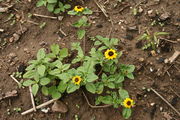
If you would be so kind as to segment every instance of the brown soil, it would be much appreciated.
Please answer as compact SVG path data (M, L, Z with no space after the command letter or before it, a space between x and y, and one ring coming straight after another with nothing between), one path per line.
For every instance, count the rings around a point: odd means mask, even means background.
M136 67L135 76L135 80L126 80L124 86L129 92L131 96L135 101L136 105L133 109L133 114L130 120L168 120L167 114L172 117L172 120L178 120L180 118L170 107L151 91L143 90L143 87L148 88L152 87L155 89L173 105L176 109L180 111L180 105L179 98L176 94L180 91L180 59L178 59L172 64L166 64L160 61L164 58L169 58L173 54L175 50L180 50L178 39L180 39L180 1L176 0L161 0L157 5L155 0L142 2L142 0L136 0L120 3L114 8L116 1L111 1L104 6L111 18L114 25L111 37L119 38L121 41L118 48L124 53L120 60L121 63L134 64ZM34 58L39 48L43 47L48 48L53 43L57 43L62 47L69 47L72 42L77 41L76 31L77 30L70 25L80 18L76 16L71 17L65 14L63 21L61 21L37 17L28 18L28 13L35 13L44 15L55 16L51 13L49 13L45 7L36 8L35 6L36 0L30 3L26 0L20 0L18 3L17 0L9 0L12 2L0 2L0 6L15 4L8 12L0 14L0 28L6 30L0 34L0 93L5 93L12 90L17 90L19 96L17 97L0 101L0 120L55 120L59 119L64 120L74 120L77 114L80 120L123 120L121 113L121 109L115 109L112 107L100 109L94 109L90 108L82 94L81 90L75 93L66 96L62 98L62 101L66 103L69 109L66 114L61 114L61 118L58 118L59 114L50 112L46 114L40 111L24 116L19 113L14 112L12 108L21 107L23 112L24 111L32 107L28 88L23 89L19 89L16 83L11 79L9 75L16 71L19 65L23 64L27 65L28 61ZM102 35L104 37L109 35L112 27L111 23L107 19L93 1L86 1L82 6L87 6L95 12L88 17L93 22L91 27L87 29L86 44L86 51L88 51L91 45L88 36ZM165 31L170 33L169 37L165 37L169 40L175 41L175 43L163 41L160 51L156 56L151 56L149 51L144 51L138 48L137 47L137 37L145 32L146 28L151 33ZM150 25L153 20L158 18L155 16L150 16L146 13L150 10L158 11L159 15L168 12L170 16L169 20L164 21L165 24L162 28L160 25L152 26ZM27 31L21 35L19 40L15 41L9 41L13 34L25 27ZM39 23L46 22L46 26L41 30L39 26L25 22L23 23L18 20L26 19ZM132 15L132 10L136 5L141 6L143 10L143 12L137 16ZM11 26L12 20L5 22L11 13L15 15L16 23ZM137 26L140 31L127 31L126 29L131 26ZM58 32L60 27L68 36L63 36L61 32ZM41 103L45 101L45 97L38 97ZM144 62L140 62L138 58L145 58ZM89 98L93 98L93 95L86 93ZM10 115L6 114L8 109L10 109L11 113ZM90 99L90 103L94 103L94 99ZM107 0L101 0L101 5ZM141 1L143 4L138 5Z

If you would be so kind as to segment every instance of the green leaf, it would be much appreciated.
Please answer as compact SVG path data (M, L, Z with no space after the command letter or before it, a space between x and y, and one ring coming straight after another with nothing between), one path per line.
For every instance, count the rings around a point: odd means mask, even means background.
M48 3L57 3L57 0L47 0Z
M98 79L98 76L93 73L91 73L87 75L87 82L92 82Z
M41 89L41 91L46 97L48 94L48 88L45 86L44 85Z
M67 14L72 15L76 15L78 13L76 11L72 10L67 12L69 13Z
M71 65L72 64L64 64L62 67L63 72L64 71L69 69Z
M57 99L61 98L61 93L57 92L59 91L55 91L52 93L52 97L53 99Z
M57 61L53 62L54 66L56 66L58 68L62 68L62 64L63 65L61 61L59 60L55 60Z
M127 119L131 116L132 110L127 108L123 108L122 114L125 119Z
M119 40L116 38L111 38L110 43L113 48L114 45L118 45Z
M44 65L39 65L37 68L37 73L38 71L39 75L44 76L46 68Z
M70 9L71 7L71 5L69 4L65 4L64 7L66 9Z
M77 31L78 39L82 39L85 35L86 31L84 30L79 30Z
M36 82L31 80L27 80L23 82L23 86L30 86Z
M86 8L85 8L83 12L83 14L92 14L93 13L90 9Z
M78 90L80 86L78 86L74 84L69 84L67 88L67 93L71 93L77 90L77 88Z
M35 73L35 71L33 70L29 70L31 71L27 71L23 76L23 78L33 78Z
M40 0L36 3L36 7L39 7L44 5L44 0Z
M39 74L36 72L34 75L34 80L37 82L39 82L39 78L40 78Z
M134 79L134 75L132 73L128 73L127 76L129 79Z
M39 50L37 54L37 59L40 60L44 58L45 56L45 52L44 48L43 48L39 49Z
M51 50L53 54L58 55L60 50L60 48L58 44L54 44L50 46Z
M55 75L65 83L69 81L70 79L70 75L67 73L63 73L61 74Z
M103 92L104 86L103 84L99 83L100 84L96 84L96 92L97 94L101 94Z
M64 48L60 50L60 57L63 58L67 57L68 55L68 49L66 48Z
M67 83L65 83L61 81L58 86L58 91L62 93L64 93L67 87Z
M104 96L101 101L103 102L101 103L108 104L112 104L113 100L114 99L110 96Z
M107 49L109 47L104 46L100 46L102 47L98 48L98 51L101 51Z
M53 12L56 4L52 3L48 3L47 8L49 12Z
M124 75L120 74L118 75L117 76L117 80L114 82L119 83L120 83L124 81Z
M135 68L135 66L133 65L128 65L128 70L127 70L129 73L134 72Z
M107 82L107 87L110 87L108 88L114 89L115 88L115 84L111 82L109 82L108 84Z
M48 78L41 78L40 80L40 84L44 86L45 85L49 84L51 80Z
M86 87L87 91L91 92L91 93L95 94L96 90L96 88L94 84L92 83L87 83L85 87Z
M99 41L95 41L94 45L98 45L96 46L103 44Z
M54 11L54 14L56 14L60 13L61 9L60 8L56 8Z
M49 71L49 74L52 75L57 75L61 73L61 71L59 69L56 69Z
M119 94L122 99L129 98L129 95L127 91L123 89L119 89Z
M35 97L39 89L39 85L38 84L34 84L32 87L32 92Z
M26 69L26 71L29 71L34 69L35 67L35 65L33 64L31 65L29 65Z
M155 36L164 35L168 35L170 33L164 32L155 32L154 36L155 34Z

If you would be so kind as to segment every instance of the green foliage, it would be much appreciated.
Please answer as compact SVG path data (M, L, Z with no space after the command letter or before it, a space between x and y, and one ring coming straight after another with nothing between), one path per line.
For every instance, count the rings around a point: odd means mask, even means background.
M71 25L74 27L78 28L80 30L77 31L78 39L81 39L85 36L86 32L84 29L86 27L90 26L90 23L88 23L88 18L86 16L82 16L82 18L78 20L78 21Z
M142 49L145 50L149 48L154 49L152 50L156 50L158 47L160 43L159 35L160 36L167 35L170 33L164 32L156 32L151 35L148 31L142 35L138 38L139 41L144 40L146 40L144 46L143 45Z
M36 60L32 60L28 63L30 64L26 69L27 72L23 75L23 78L28 79L22 83L25 86L32 86L32 92L34 96L40 91L46 96L52 96L52 98L58 99L65 93L73 93L79 89L83 86L89 92L93 94L97 94L98 96L95 102L97 106L100 103L113 105L116 109L117 108L122 105L123 100L130 97L128 93L122 86L123 82L126 78L134 79L133 73L135 69L135 65L130 65L122 64L118 63L118 60L121 56L122 52L118 52L115 48L119 41L117 38L113 38L109 39L98 35L91 40L94 42L94 47L92 47L87 57L86 56L79 43L72 43L71 49L71 53L76 53L75 57L68 61L64 59L70 56L67 48L61 48L56 44L50 45L50 52L47 54L43 48L38 51ZM118 56L110 60L105 58L104 53L106 49L114 49ZM131 112L129 109L124 109L123 115L126 119L130 116ZM87 23L81 20L81 22L74 26L80 27ZM79 76L78 77L79 82L73 81L75 76ZM74 68L72 66L78 62L81 64ZM102 96L102 92L106 94L105 96ZM97 65L100 68L96 68ZM84 18L86 22L86 18Z
M69 4L63 4L61 1L57 0L39 0L36 4L37 7L44 6L46 6L48 10L48 11L52 12L56 14L63 12L67 11L66 10L71 8L71 5Z

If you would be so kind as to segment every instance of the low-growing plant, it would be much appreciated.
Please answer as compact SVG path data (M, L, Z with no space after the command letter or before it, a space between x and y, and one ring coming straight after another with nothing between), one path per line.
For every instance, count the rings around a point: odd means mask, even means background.
M46 6L48 10L48 11L52 12L56 14L63 12L67 11L66 10L71 8L71 5L69 4L62 4L64 3L58 0L39 0L36 5L38 7L42 6Z
M142 49L145 50L150 48L151 49L156 50L158 47L160 43L159 35L160 36L167 35L170 33L164 32L156 32L152 34L151 35L148 31L142 35L138 38L139 41L143 40L147 40L144 42L147 42L143 45Z
M77 15L78 16L92 14L93 13L90 9L85 7L85 8L79 5L77 6L75 6L73 10L69 11L68 12L69 15Z
M83 17L78 20L78 21L71 25L74 27L78 28L77 35L79 40L80 39L81 39L85 36L86 32L84 28L85 27L91 26L90 25L90 23L88 23L88 18L85 16L81 16Z
M46 53L44 49L40 49L37 54L37 59L29 62L30 65L26 68L27 72L22 76L27 79L23 84L25 86L32 86L33 95L36 95L40 88L44 95L51 95L53 98L58 99L65 93L72 93L84 86L86 90L93 94L97 94L98 96L96 100L96 105L103 103L104 104L108 104L112 105L116 108L123 106L123 114L124 118L129 118L131 114L131 109L134 105L134 101L130 97L127 91L123 87L123 81L127 78L134 79L133 72L136 66L132 65L121 64L118 62L123 52L119 52L116 48L118 44L119 40L116 38L105 38L101 36L97 35L97 36L91 39L94 43L94 47L91 48L88 55L85 54L82 49L79 42L73 43L70 50L76 52L76 57L70 60L66 57L70 56L67 48L61 48L56 44L52 45L50 53ZM75 63L77 67L73 68ZM101 95L105 92L105 96Z

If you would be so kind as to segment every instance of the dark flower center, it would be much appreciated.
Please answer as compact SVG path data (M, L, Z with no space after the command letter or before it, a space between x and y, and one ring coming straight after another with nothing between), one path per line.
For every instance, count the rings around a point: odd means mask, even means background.
M127 101L127 105L130 106L131 105L131 101Z
M114 52L110 51L108 54L109 56L113 56L114 54Z
M79 9L83 8L81 6L77 6L78 10Z
M79 80L79 78L75 78L75 82L78 82Z

